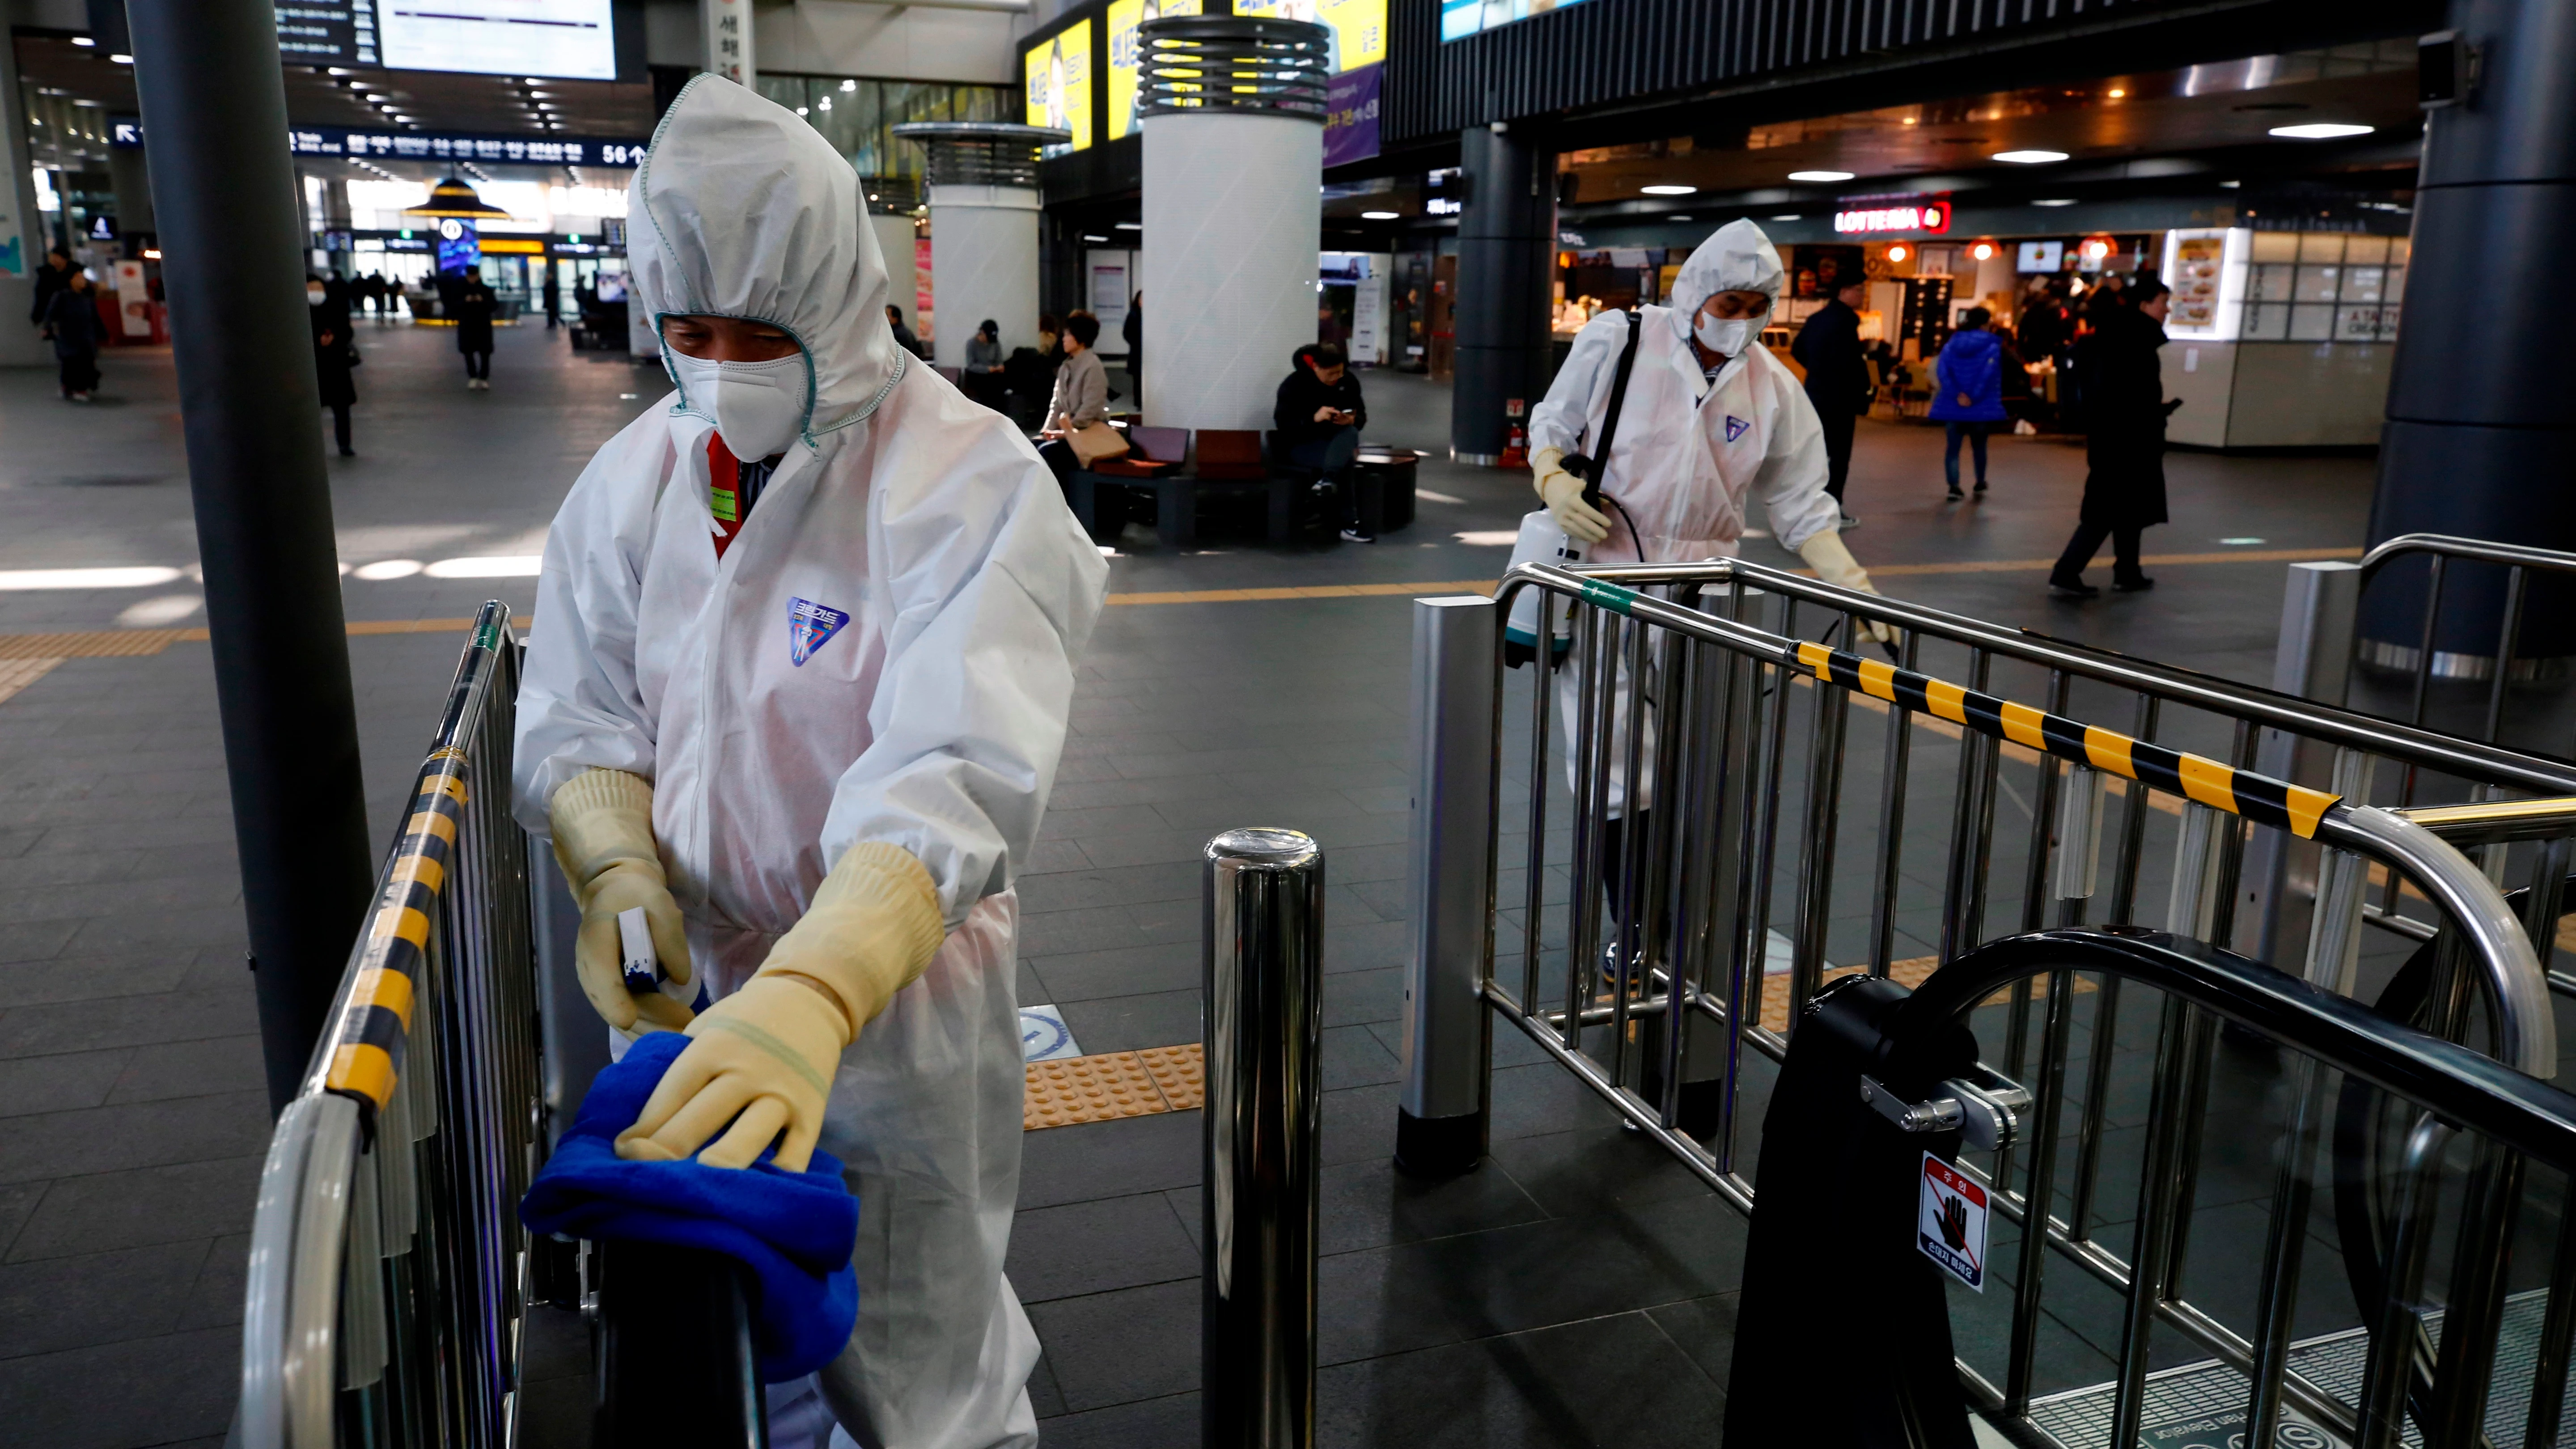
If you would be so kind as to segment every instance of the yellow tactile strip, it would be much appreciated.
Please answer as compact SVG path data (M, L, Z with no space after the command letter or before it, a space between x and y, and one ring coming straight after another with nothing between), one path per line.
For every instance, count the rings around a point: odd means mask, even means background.
M1024 1128L1028 1130L1194 1109L1203 1102L1202 1046L1193 1043L1169 1047L1108 1053L1027 1064L1025 1068Z
M127 629L46 633L0 634L0 660L153 656L162 653L174 642L208 642L211 633L204 627L177 629ZM475 622L469 618L375 621L350 621L344 628L349 636L432 633L465 633ZM518 615L512 626L523 631L530 627L531 615Z
M14 657L0 656L0 701L6 700L63 662L60 657Z

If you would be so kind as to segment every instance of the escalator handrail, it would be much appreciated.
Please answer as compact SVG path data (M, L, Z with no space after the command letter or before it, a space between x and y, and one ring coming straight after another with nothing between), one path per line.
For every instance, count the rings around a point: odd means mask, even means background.
M1901 1055L1905 1041L1934 1039L1941 1025L1961 1020L1979 1003L2019 979L2061 970L2107 972L2183 998L2416 1104L2455 1126L2478 1133L2562 1170L2576 1170L2576 1096L2461 1045L2385 1019L2361 1002L2335 995L2270 966L2171 933L2132 927L2085 927L2044 931L1997 940L1963 954L1926 979L1905 1005L1904 1025L1890 1036Z

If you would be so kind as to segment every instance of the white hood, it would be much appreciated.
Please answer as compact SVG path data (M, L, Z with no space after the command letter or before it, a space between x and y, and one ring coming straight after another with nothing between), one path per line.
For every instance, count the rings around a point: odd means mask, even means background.
M1711 295L1738 290L1763 292L1775 305L1783 286L1783 271L1776 248L1757 224L1741 218L1719 229L1697 248L1678 271L1669 301L1676 330L1684 338L1690 337L1696 316Z
M868 417L900 377L905 364L884 315L889 283L852 166L800 117L732 82L704 74L689 82L663 119L630 185L627 235L633 293L656 326L668 314L718 315L760 321L788 330L804 348L810 392L805 434L809 439ZM710 408L683 392L680 410L712 419Z

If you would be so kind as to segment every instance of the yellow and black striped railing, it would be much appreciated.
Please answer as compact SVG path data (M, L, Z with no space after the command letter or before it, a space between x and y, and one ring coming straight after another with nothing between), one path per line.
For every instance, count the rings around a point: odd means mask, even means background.
M356 974L332 1034L323 1086L382 1109L388 1105L398 1079L426 965L432 921L455 859L461 815L468 797L467 760L462 751L449 746L435 751L425 763L404 832L388 865L367 922Z
M1824 681L1979 732L2181 796L2198 803L2312 839L2323 816L2341 797L2266 777L2198 755L2167 748L1821 644L1800 641L1784 649L1781 662Z

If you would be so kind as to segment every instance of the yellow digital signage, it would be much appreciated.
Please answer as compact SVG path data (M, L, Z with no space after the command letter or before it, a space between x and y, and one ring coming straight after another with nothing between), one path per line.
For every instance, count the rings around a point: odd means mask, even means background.
M1140 86L1141 40L1138 27L1145 21L1165 17L1201 14L1200 0L1112 0L1106 15L1109 56L1108 95L1108 138L1113 139L1136 133L1136 106Z
M1070 130L1073 136L1069 144L1047 148L1049 155L1081 150L1092 144L1092 71L1091 22L1087 19L1070 26L1024 53L1024 74L1027 124Z
M1333 70L1340 72L1383 61L1387 54L1387 0L1235 0L1232 13L1322 23L1330 27L1334 36Z

